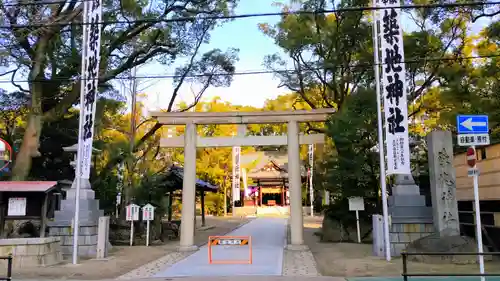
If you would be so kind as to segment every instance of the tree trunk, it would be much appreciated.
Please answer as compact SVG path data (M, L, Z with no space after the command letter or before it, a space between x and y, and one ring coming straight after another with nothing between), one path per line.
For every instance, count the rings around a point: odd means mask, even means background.
M18 153L17 154L15 159L15 163L12 172L12 180L19 181L24 180L28 177L31 167L32 162L32 158L40 155L38 150L39 144L39 140L42 128L42 115L33 112L28 115L28 120L26 130L24 134L22 143Z
M24 134L22 143L18 154L16 155L15 162L12 173L12 180L25 180L28 176L30 172L32 163L32 158L35 157L40 156L39 147L39 141L43 124L43 117L42 104L44 84L44 67L46 60L46 49L52 33L47 33L46 35L41 37L36 43L34 48L35 54L32 60L32 65L28 76L31 98L31 102L29 109L28 120L26 130Z

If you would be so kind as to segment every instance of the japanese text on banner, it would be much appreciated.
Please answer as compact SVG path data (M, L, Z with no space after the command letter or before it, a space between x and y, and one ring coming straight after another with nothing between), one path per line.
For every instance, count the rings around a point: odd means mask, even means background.
M81 83L84 83L83 92L83 99L80 103L83 114L81 114L82 122L80 129L79 136L82 143L78 152L81 170L80 178L88 179L90 175L93 137L96 105L98 90L99 66L100 58L101 32L102 27L100 23L102 20L102 0L94 0L86 3L88 12L86 16L85 22L90 24L84 28L84 35L86 44L82 56L82 62L84 66L84 70Z
M233 202L235 201L239 201L240 199L240 163L241 147L233 147L232 156L233 154L233 181L232 185L233 193Z
M394 8L400 6L400 1L392 0L380 0L377 5L386 9L378 10L378 21L380 25L382 62L382 92L384 104L386 138L386 142L388 174L411 174L410 163L409 141L408 130L408 116L406 86L406 74L404 62L403 33L401 25L401 9Z

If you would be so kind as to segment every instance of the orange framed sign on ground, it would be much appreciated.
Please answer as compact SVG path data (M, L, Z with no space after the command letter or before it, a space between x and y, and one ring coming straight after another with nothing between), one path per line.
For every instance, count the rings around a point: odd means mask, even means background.
M252 264L252 245L251 236L208 236L208 254L209 264ZM248 259L236 260L213 260L213 246L223 246L240 247L244 246L248 247Z

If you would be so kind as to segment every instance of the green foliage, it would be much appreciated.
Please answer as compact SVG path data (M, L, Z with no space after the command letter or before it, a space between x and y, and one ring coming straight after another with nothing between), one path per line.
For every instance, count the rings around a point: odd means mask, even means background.
M223 194L219 192L220 193L207 193L205 197L206 211L207 213L212 215L219 216L223 215L224 211L224 199ZM228 203L231 200L227 200Z
M321 179L323 183L321 187L329 190L334 200L327 212L338 218L342 218L344 213L348 210L346 203L348 198L352 196L362 196L369 208L376 209L379 201L378 165L378 155L374 149L377 145L377 137L376 96L373 90L365 89L360 89L347 98L345 105L340 112L332 116L327 125L327 133L335 142L336 154L322 164L325 174Z

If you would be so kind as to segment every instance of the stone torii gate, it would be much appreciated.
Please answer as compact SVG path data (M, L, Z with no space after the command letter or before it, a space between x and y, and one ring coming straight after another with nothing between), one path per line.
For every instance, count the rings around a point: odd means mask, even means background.
M335 113L335 109L318 109L314 110L280 111L245 112L152 112L150 115L163 125L186 125L184 136L161 139L161 147L184 147L184 176L182 194L182 202L180 238L180 251L192 251L198 249L194 242L194 234L196 166L196 147L222 147L268 145L288 145L288 173L290 189L291 244L286 247L292 250L301 250L306 248L303 239L303 227L300 158L300 144L307 144L324 143L324 134L300 135L298 124L302 122L325 122L330 114ZM196 125L209 125L212 124L238 124L238 135L234 137L197 137ZM245 136L246 124L274 124L277 123L287 123L287 136Z

